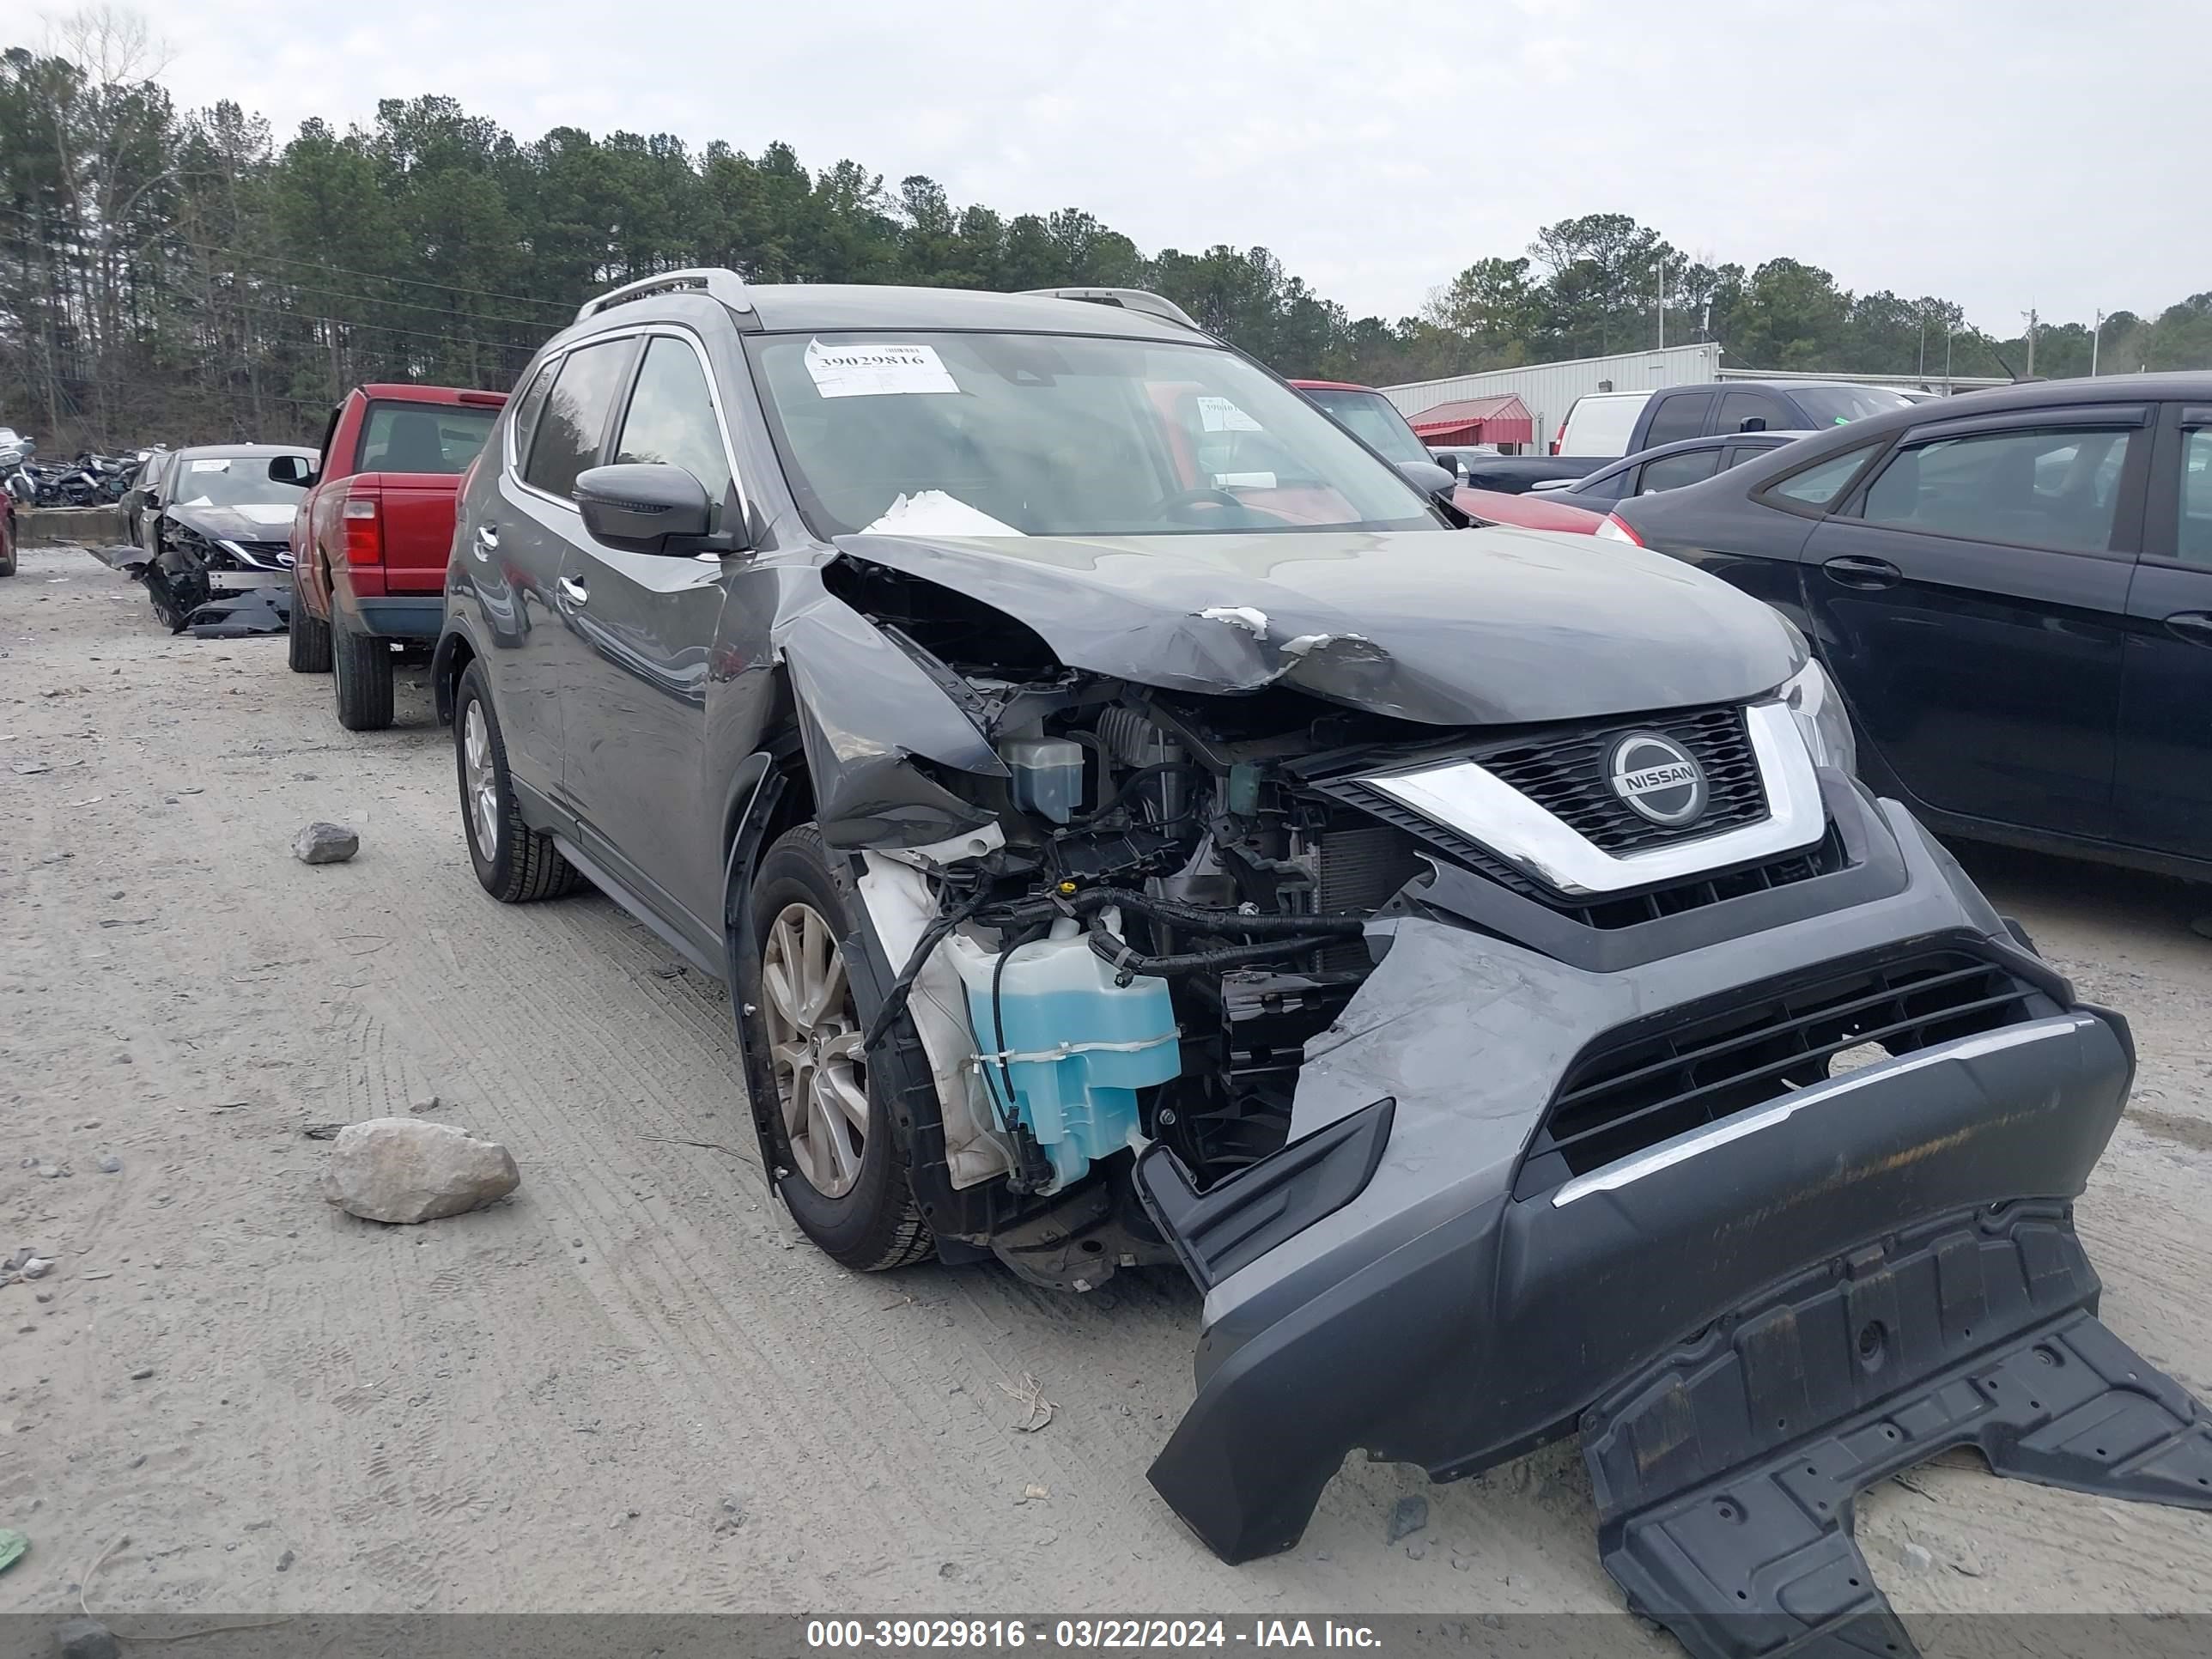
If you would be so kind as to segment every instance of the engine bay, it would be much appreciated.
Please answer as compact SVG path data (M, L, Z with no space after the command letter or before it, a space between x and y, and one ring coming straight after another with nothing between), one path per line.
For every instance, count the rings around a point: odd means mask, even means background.
M979 1116L1006 1149L1004 1182L1016 1194L1056 1195L1124 1150L1157 1140L1172 1149L1201 1190L1273 1154L1285 1145L1304 1043L1328 1026L1374 966L1365 927L1429 867L1414 837L1316 788L1327 778L1449 748L1465 734L1343 708L1285 686L1231 696L1170 692L1065 667L1018 623L936 584L847 561L828 584L929 672L976 721L1006 769L1000 778L912 761L933 783L988 815L990 832L890 854L928 872L935 914L891 988L878 1028L904 1008L926 959L945 944L963 981Z

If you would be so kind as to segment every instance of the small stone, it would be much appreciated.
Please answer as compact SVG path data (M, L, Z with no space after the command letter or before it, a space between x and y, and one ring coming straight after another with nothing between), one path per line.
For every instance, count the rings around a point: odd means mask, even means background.
M131 1469L135 1470L143 1467L147 1460L146 1455L139 1454L131 1460L128 1467Z
M179 793L185 795L195 795L204 793L203 787L196 786L185 786L179 787Z
M430 1094L410 1102L410 1111L415 1115L421 1115L439 1111L443 1103L437 1094Z
M149 1367L134 1370L131 1375L131 1381L149 1380L155 1374L154 1370Z
M1901 1552L1901 1558L1906 1566L1916 1571L1931 1570L1936 1561L1931 1551L1918 1543L1906 1543Z
M35 1300L38 1304L51 1304L55 1299L52 1292L42 1291L35 1293Z
M957 1578L959 1575L959 1570L956 1563L949 1562L941 1564L938 1575L944 1579L950 1580Z
M520 1186L520 1172L511 1154L502 1146L452 1127L404 1118L384 1118L347 1125L338 1134L322 1189L325 1200L365 1219L409 1225L480 1208L509 1194Z
M170 805L179 804L179 798L174 795L164 796L164 804Z
M21 1276L27 1280L43 1278L54 1266L53 1259L33 1256L25 1262L20 1269Z
M276 1571L280 1573L289 1571L295 1559L295 1553L288 1548L282 1553L276 1565Z
M1416 1494L1401 1498L1393 1508L1388 1524L1388 1541L1393 1543L1426 1528L1429 1517L1429 1504L1425 1497Z
M244 1530L249 1532L265 1530L273 1527L273 1520L262 1520L245 1524Z
M96 1168L102 1173L112 1174L119 1173L124 1166L119 1158L112 1154L102 1154L96 1159Z
M52 1179L58 1178L63 1174L60 1167L52 1164L44 1164L38 1166L36 1172L40 1178Z
M1408 1544L1406 1548L1406 1553L1408 1558L1418 1561L1425 1559L1427 1552L1425 1543L1417 1540Z
M345 861L353 858L359 850L359 838L356 831L346 826L317 820L303 828L294 839L292 848L295 857L304 863L317 865Z
M99 1622L86 1617L67 1620L56 1628L55 1638L61 1659L119 1659L121 1650L117 1638Z

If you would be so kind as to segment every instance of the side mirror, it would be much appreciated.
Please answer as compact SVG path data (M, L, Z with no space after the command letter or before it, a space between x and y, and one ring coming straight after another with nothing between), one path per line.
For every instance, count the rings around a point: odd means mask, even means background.
M1749 416L1741 422L1738 428L1739 432L1763 432L1768 429L1767 417L1760 416Z
M665 463L631 463L590 468L578 477L574 491L586 531L597 540L616 550L684 557L703 551L731 551L730 538L708 536L713 506L702 483L685 468Z
M1458 482L1452 471L1437 463L1424 461L1404 461L1398 464L1401 474L1426 496L1449 498Z
M311 485L316 476L316 465L305 456L292 454L275 457L269 463L266 474L272 482L301 487Z

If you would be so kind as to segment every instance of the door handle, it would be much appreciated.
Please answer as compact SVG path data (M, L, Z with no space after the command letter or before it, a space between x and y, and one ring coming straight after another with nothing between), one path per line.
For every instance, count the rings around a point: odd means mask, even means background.
M497 550L499 543L499 532L495 526L479 524L474 530L474 556L481 561Z
M2212 613L2191 611L2173 614L2164 619L2167 629L2179 638L2191 644L2212 647Z
M1821 566L1832 580L1844 586L1865 590L1876 590L1893 586L1901 580L1902 574L1899 568L1887 561L1871 556L1846 555L1829 559Z
M583 583L564 576L557 578L557 586L562 596L573 605L581 606L586 604L588 599L588 587Z

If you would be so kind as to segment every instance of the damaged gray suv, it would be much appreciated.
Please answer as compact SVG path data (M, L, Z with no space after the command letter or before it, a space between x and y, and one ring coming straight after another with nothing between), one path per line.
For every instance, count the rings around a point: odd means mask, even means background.
M1579 1431L1601 1509L1601 1553L1631 1601L1703 1653L1756 1653L1821 1636L1910 1650L1849 1534L1854 1492L1948 1446L1976 1445L1997 1472L2115 1495L2212 1505L2212 1426L2194 1401L2106 1330L2070 1208L2117 1122L2135 1067L2124 1021L2082 1001L1905 813L1856 781L1849 721L1796 632L1768 608L1677 562L1590 538L1463 525L1430 467L1395 468L1272 374L1151 295L760 286L720 270L672 273L595 299L532 363L465 486L435 667L475 872L499 900L544 899L587 878L732 989L762 1155L799 1227L850 1267L996 1258L1031 1281L1081 1292L1130 1267L1179 1263L1205 1294L1195 1401L1150 1472L1161 1497L1227 1560L1288 1548L1351 1449L1456 1478Z

